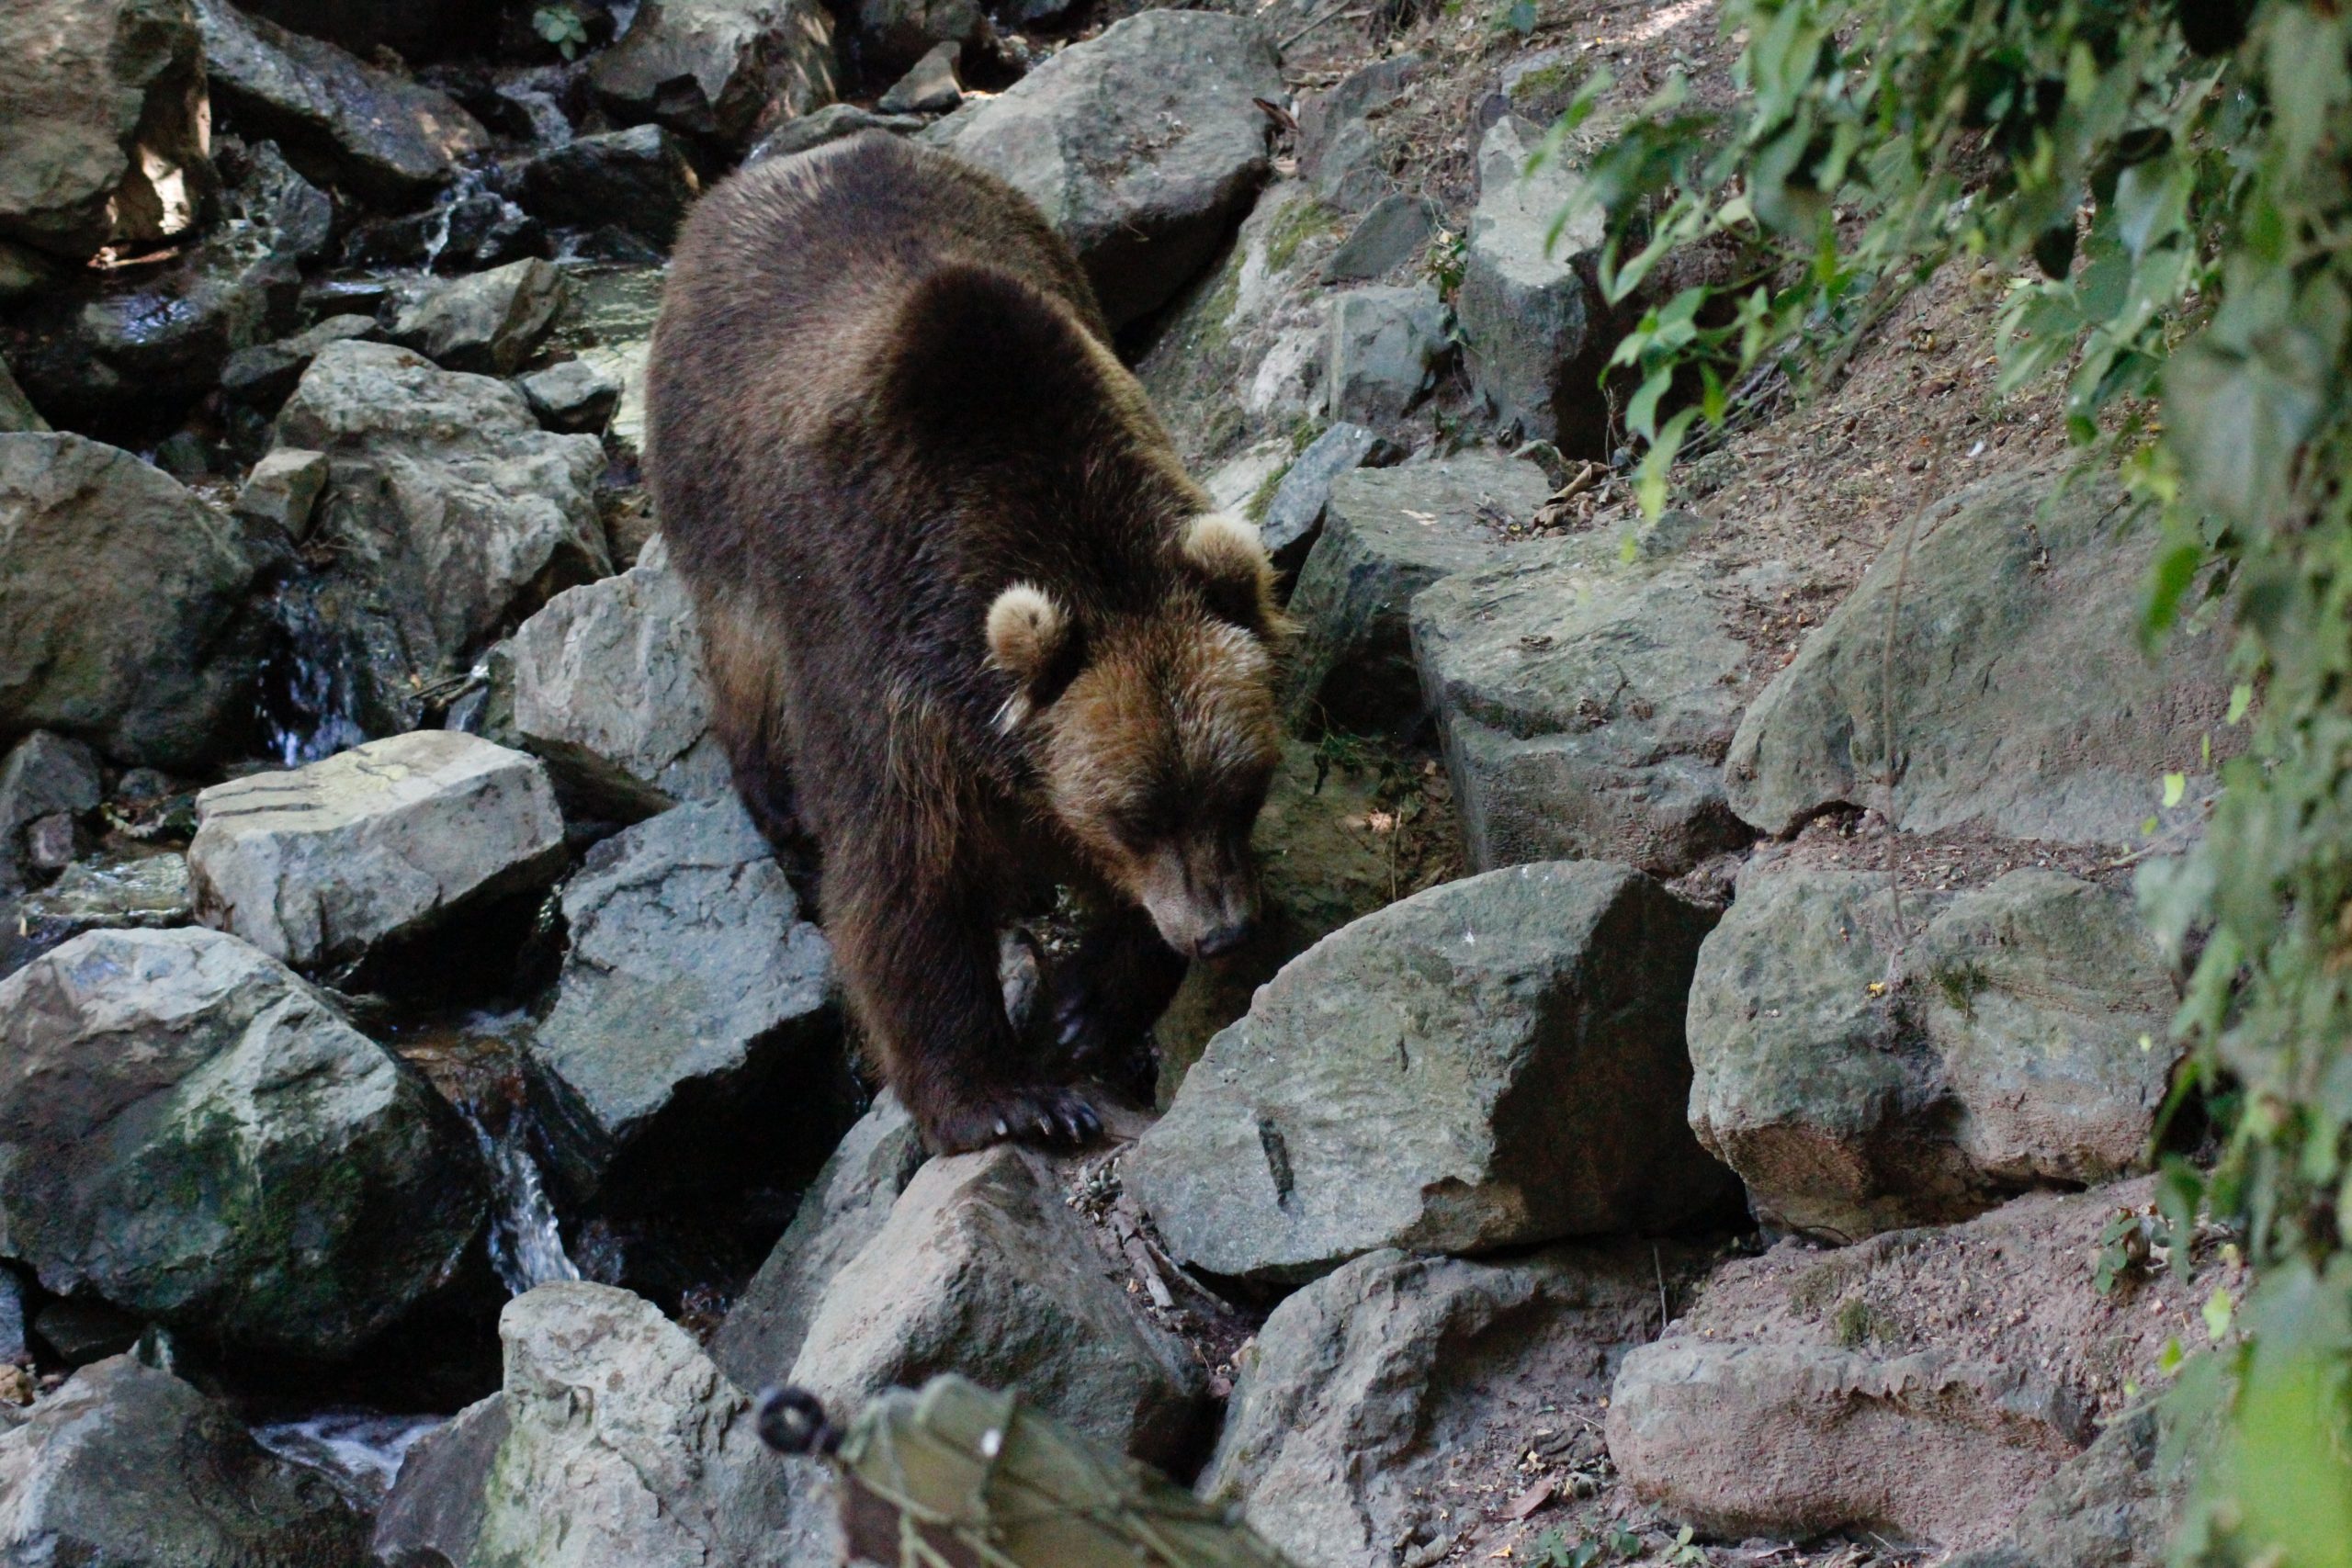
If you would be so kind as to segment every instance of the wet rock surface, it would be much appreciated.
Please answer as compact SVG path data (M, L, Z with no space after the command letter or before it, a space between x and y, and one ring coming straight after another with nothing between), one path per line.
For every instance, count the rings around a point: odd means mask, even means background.
M322 1475L266 1452L225 1405L172 1374L122 1355L83 1369L19 1425L0 1436L0 1551L17 1562L102 1562L130 1568L358 1568L367 1527Z
M567 859L560 815L542 767L533 759L473 737L449 731L420 731L364 745L299 770L253 775L208 789L198 798L198 827L187 857L202 919L299 967L347 966L389 942L417 937L473 906L549 881Z
M701 186L684 143L660 126L645 125L581 137L535 158L523 171L520 200L526 209L547 222L559 225L616 225L657 247L666 247Z
M1325 938L1261 988L1247 1017L1215 1038L1162 1120L1144 1134L1124 1166L1125 1179L1178 1258L1216 1273L1297 1282L1385 1246L1472 1253L1575 1235L1689 1224L1721 1211L1730 1178L1690 1139L1681 1113L1689 1081L1681 1021L1691 965L1712 919L1628 868L1600 863L1558 863L1498 871L1419 893Z
M1163 303L1214 255L1227 229L1267 175L1269 119L1251 101L1284 91L1270 41L1252 23L1212 13L1151 11L1114 25L1098 38L1058 53L1001 95L960 109L924 136L942 147L998 174L1034 199L1078 253L1113 325L1121 326Z
M164 930L194 924L195 915L192 891L185 856L167 852L119 861L84 861L70 866L48 887L27 893L18 902L12 920L0 916L0 978L85 931L114 929Z
M481 1224L482 1186L470 1138L425 1081L351 1028L288 969L221 932L99 931L75 938L0 984L0 1015L11 1020L11 1061L0 1094L0 1224L8 1255L32 1267L50 1292L95 1295L125 1310L248 1345L324 1357L348 1353L450 1275Z

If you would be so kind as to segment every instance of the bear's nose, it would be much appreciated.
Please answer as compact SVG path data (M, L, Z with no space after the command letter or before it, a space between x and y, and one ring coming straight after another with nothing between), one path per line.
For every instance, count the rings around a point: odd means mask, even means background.
M1247 918L1228 922L1204 934L1197 943L1197 953L1203 957L1214 957L1232 950L1246 941L1253 931L1253 922Z

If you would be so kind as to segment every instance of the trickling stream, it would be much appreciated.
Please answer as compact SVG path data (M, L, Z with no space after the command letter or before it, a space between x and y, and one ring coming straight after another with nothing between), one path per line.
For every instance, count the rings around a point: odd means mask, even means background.
M467 1104L458 1107L473 1128L492 1176L492 1211L488 1244L490 1258L503 1285L514 1295L555 1280L576 1280L583 1277L564 1247L557 1216L538 1167L529 1149L529 1122L519 1109L510 1113L504 1133L493 1135Z
M363 1411L335 1411L257 1426L253 1434L262 1447L285 1459L322 1472L356 1508L371 1513L381 1506L406 1455L417 1442L445 1423L446 1416L412 1415L390 1416Z
M277 584L268 599L269 635L262 664L258 712L266 751L285 767L298 767L333 755L368 739L359 717L360 675L347 640L334 631L318 603L315 586L298 577Z

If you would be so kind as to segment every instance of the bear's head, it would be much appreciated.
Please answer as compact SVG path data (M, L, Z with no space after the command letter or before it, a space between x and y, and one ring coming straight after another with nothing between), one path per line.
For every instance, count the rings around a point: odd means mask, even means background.
M1017 682L1000 722L1030 737L1049 813L1094 871L1148 912L1163 939L1187 957L1216 955L1243 941L1256 917L1260 885L1249 841L1279 757L1281 733L1274 690L1275 646L1288 627L1272 597L1273 571L1253 526L1213 512L1188 521L1175 539L1172 587L1162 602L1146 612L1109 615L1082 626L1068 607L1034 583L1015 583L997 595L986 618L989 661Z

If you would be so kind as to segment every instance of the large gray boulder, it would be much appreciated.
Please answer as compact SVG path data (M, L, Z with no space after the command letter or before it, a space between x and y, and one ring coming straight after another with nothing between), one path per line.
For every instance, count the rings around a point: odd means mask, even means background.
M1589 275L1603 237L1604 215L1583 197L1582 180L1555 157L1530 175L1525 167L1544 139L1525 122L1507 114L1486 132L1478 150L1479 198L1472 216L1456 308L1472 382L1505 423L1515 423L1531 438L1585 445L1605 437L1608 411L1597 379L1614 341L1606 311ZM1568 220L1554 240L1553 228L1565 216Z
M512 375L537 344L566 301L566 288L561 275L545 259L526 258L484 272L435 285L399 314L390 332L394 341L424 354L447 369L498 376Z
M743 1387L763 1387L781 1381L796 1361L822 1294L832 1280L887 1225L894 1205L926 1157L914 1120L887 1092L850 1131L805 1192L791 1224L752 1279L738 1295L709 1347L720 1369Z
M2212 786L2203 745L2227 739L2227 628L2186 628L2152 659L2138 638L2155 525L2104 481L2061 487L2063 470L2041 467L1980 481L1923 513L1905 572L1899 550L1889 548L1746 714L1725 762L1730 800L1742 817L1767 833L1782 834L1830 806L1884 807L1889 613L1902 578L1892 663L1898 773L1891 817L1904 831L1928 833L1969 827L2006 838L2108 845L2135 840L2144 818L2160 814L2159 775L2171 771L2189 775L2180 816L2192 818Z
M80 261L108 243L160 240L198 222L218 184L208 157L205 77L200 41L188 0L16 0L0 13L0 144L9 150L0 165L0 239L20 242L70 261Z
M597 437L545 433L514 387L492 378L442 370L413 352L386 344L341 340L320 351L277 422L277 443L328 455L329 486L314 514L313 536L334 547L328 583L337 624L363 674L362 714L372 733L413 728L415 685L458 673L505 627L535 612L555 592L607 575L611 565L594 490L606 458Z
M1282 101L1286 93L1270 39L1249 20L1211 12L1147 11L1054 55L1002 94L967 105L924 135L938 145L1003 177L1034 199L1077 252L1114 328L1132 321L1164 303L1211 260L1269 171L1270 118L1251 100Z
M236 750L249 715L257 664L245 603L257 569L238 526L172 479L127 452L72 434L0 434L0 733L47 728L86 741L119 761L188 771Z
M624 1291L580 1281L543 1285L508 1303L500 1318L506 1431L476 1484L482 1499L467 1562L551 1568L702 1568L719 1562L748 1568L787 1568L839 1560L815 1467L793 1464L764 1448L756 1436L750 1399L724 1377L687 1335L650 1303Z
M287 159L316 184L346 186L369 200L393 206L423 197L455 176L463 160L489 149L489 137L483 127L447 95L362 62L330 43L297 33L243 11L228 0L193 0L202 29L204 62L213 99L243 134L275 139Z
M1342 473L1331 483L1321 535L1302 568L1288 607L1301 630L1285 668L1285 705L1294 727L1369 730L1407 723L1422 712L1420 684L1411 649L1409 608L1413 596L1448 574L1495 565L1509 555L1500 525L1528 519L1550 494L1550 483L1533 464L1483 450L1410 466Z
M1505 869L1424 891L1356 922L1311 948L1259 991L1247 1017L1215 1037L1161 1121L1146 1133L1125 1162L1125 1179L1178 1258L1217 1273L1275 1280L1309 1280L1366 1252L1390 1246L1461 1253L1690 1222L1718 1211L1733 1189L1728 1175L1697 1146L1681 1117L1690 1072L1681 1026L1691 968L1712 917L1627 867L1600 863L1560 863Z
M99 931L76 938L0 983L0 1017L8 1020L9 1065L0 1078L0 1250L32 1268L49 1291L87 1296L232 1344L323 1357L346 1354L450 1276L481 1223L482 1179L471 1137L423 1077L356 1032L289 970L243 942L214 931Z
M1702 949L1687 1021L1694 1075L1689 1118L1702 1143L1742 1176L1757 1212L1772 1224L1840 1239L1973 1214L2025 1185L2103 1181L2143 1168L2178 1055L2168 1025L2178 998L2175 974L2125 894L2051 871L2025 868L1963 895L1907 898L1908 942L1897 942L1883 874L1801 868L1750 870L1730 911Z
M2210 1448L2210 1431L2183 1442L2177 1416L2155 1404L2109 1424L2083 1453L2063 1463L1996 1541L1952 1559L1949 1568L2167 1568L2199 1464Z
M1529 1448L1526 1410L1600 1397L1623 1351L1657 1332L1659 1262L1649 1245L1600 1248L1559 1247L1501 1264L1374 1251L1289 1296L1272 1314L1240 1359L1225 1427L1199 1489L1209 1500L1238 1506L1252 1528L1302 1568L1393 1568L1441 1559L1461 1529L1443 1507L1453 1459L1501 1442L1516 1454Z
M388 942L416 937L469 908L552 879L566 859L561 817L543 769L534 759L464 733L432 729L374 741L290 772L256 773L207 789L198 798L198 827L187 854L198 910L207 924L233 933L287 964L306 967L349 964Z
M362 1560L367 1527L322 1474L266 1452L225 1405L170 1373L119 1355L81 1370L0 1439L0 1560L14 1563L104 1563L109 1568L356 1568Z
M833 102L840 74L831 14L818 0L649 0L619 41L593 59L588 80L606 110L624 122L655 121L677 132L708 138L739 151L761 127L764 116L806 114Z
M534 1032L529 1052L555 1091L555 1133L566 1175L578 1189L594 1190L621 1153L641 1144L666 1150L662 1165L743 1156L745 1148L727 1148L725 1107L773 1099L783 1085L825 1083L840 1054L840 1026L829 943L806 919L780 865L741 807L731 795L670 810L599 844L562 894L571 942L552 1009ZM801 1124L736 1130L772 1152L778 1140L827 1141L839 1128L812 1092L793 1108Z
M521 742L545 760L566 795L588 801L610 820L641 817L683 801L710 798L729 793L729 764L711 728L711 695L692 602L657 537L628 572L560 592L520 627L511 645L514 676L513 723Z
M817 1304L787 1382L816 1393L831 1409L852 1410L888 1387L919 1385L939 1372L956 1371L989 1388L1013 1390L1046 1414L1120 1451L1165 1465L1181 1462L1196 1442L1204 1416L1205 1376L1182 1342L1148 1318L1084 1231L1052 1179L1023 1151L1003 1145L979 1153L934 1160L918 1170L878 1234L833 1278Z
M484 1483L511 1429L503 1394L496 1393L466 1407L409 1448L376 1517L368 1556L374 1568L457 1568L470 1563L488 1504Z
M1620 564L1611 533L1530 547L1505 565L1447 578L1417 595L1410 607L1413 645L1427 703L1436 716L1475 867L1564 857L1616 859L1668 878L1748 837L1725 799L1719 769L1749 689L1741 680L1749 654L1730 626L1734 608L1711 594L1712 577L1693 564Z
M2102 1295L2088 1266L2109 1217L2149 1202L2146 1180L2082 1194L2032 1194L1960 1226L1897 1233L1826 1253L1792 1242L1723 1267L1665 1337L1628 1352L1614 1382L1607 1415L1608 1452L1639 1503L1712 1535L1801 1540L1843 1529L1956 1551L1987 1546L2001 1537L2041 1489L2159 1380L2165 1348L2216 1282L2158 1269Z

